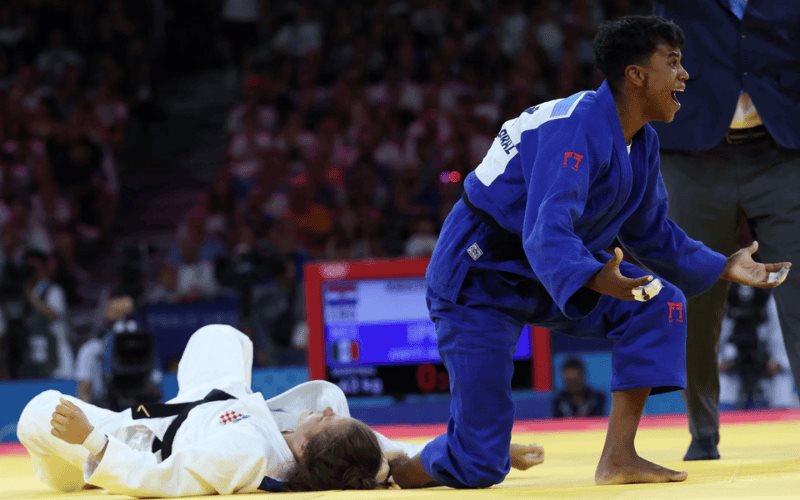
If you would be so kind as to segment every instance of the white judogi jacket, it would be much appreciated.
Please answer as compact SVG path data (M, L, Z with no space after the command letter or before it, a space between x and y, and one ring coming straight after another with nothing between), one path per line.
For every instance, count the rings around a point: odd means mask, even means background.
M164 428L174 417L162 418L148 426L135 421L135 425L124 427L109 437L108 446L100 463L89 457L85 471L86 482L116 493L138 496L180 496L256 492L266 477L281 481L295 460L260 392L244 398L205 403L193 409L176 434L171 456L161 462L160 452L155 454L150 451L151 439L141 439L150 426ZM135 448L138 443L145 444L145 449ZM134 439L130 442L125 441L126 437Z
M295 461L280 431L294 430L300 413L305 410L321 410L329 405L338 415L349 416L349 409L343 392L335 385L322 381L306 382L266 402L261 394L251 392L252 345L248 338L233 328L222 325L212 325L200 329L192 336L181 360L178 373L179 393L170 403L200 400L214 388L222 390L238 398L204 403L192 409L176 433L171 455L162 462L160 453L151 453L152 442L157 437L161 440L174 417L133 420L129 411L119 413L121 419L98 427L109 436L109 442L101 462L89 455L84 468L85 481L114 493L135 496L180 496L241 493L268 491L275 481L282 481ZM384 452L400 450L412 456L421 450L423 445L394 442L378 433L379 441Z

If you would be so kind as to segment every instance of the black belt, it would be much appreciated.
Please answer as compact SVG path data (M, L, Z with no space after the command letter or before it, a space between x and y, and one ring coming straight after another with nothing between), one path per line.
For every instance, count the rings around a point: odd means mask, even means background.
M745 144L758 141L769 137L769 133L764 125L759 125L759 126L741 129L728 129L725 135L725 140L728 144L735 145Z
M203 399L191 402L168 404L157 403L147 404L141 404L136 407L131 407L131 413L134 420L149 418L160 418L172 416L177 416L170 424L165 432L163 441L156 437L153 442L152 447L152 452L155 453L161 451L162 460L166 460L171 455L173 442L176 434L179 428L186 419L190 411L197 406L205 403L233 399L237 398L221 390L215 389L206 395Z

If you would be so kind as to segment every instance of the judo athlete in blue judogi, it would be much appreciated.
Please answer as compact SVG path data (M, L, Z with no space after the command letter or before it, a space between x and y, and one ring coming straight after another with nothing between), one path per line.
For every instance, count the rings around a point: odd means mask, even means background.
M428 444L417 457L392 463L393 478L403 487L442 485L458 488L487 487L502 481L509 470L509 446L515 413L511 394L512 356L524 324L541 325L566 334L612 340L612 407L605 446L594 477L597 484L682 481L687 474L662 467L639 457L633 443L647 395L682 389L685 385L686 297L702 292L721 278L760 287L777 286L776 273L790 263L760 264L751 259L757 245L740 250L728 258L691 239L667 217L667 195L659 170L659 142L648 121L671 121L681 105L676 98L689 76L680 64L681 28L659 17L627 17L602 26L594 42L597 66L608 79L597 89L531 107L504 124L481 164L464 179L465 197L455 205L444 224L427 273L429 311L436 326L441 357L449 373L452 402L448 431ZM656 278L664 289L634 301L634 294ZM622 261L616 239L645 267Z

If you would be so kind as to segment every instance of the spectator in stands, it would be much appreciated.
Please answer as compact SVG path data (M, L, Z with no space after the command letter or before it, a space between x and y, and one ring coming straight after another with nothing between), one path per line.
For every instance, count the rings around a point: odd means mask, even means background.
M201 241L192 236L187 236L180 241L180 261L177 268L177 278L176 291L179 301L193 301L211 298L217 293L217 284L214 272L214 268L212 260L201 258Z
M259 22L262 16L262 3L257 0L223 0L222 5L221 18L223 22L223 33L228 45L229 58L231 67L227 78L229 85L233 85L241 75L249 72L252 62L252 51L258 40Z
M299 324L303 321L302 299L304 291L297 281L294 262L289 259L283 259L278 275L257 287L253 295L253 333L257 361L263 365L300 364L305 363L305 349L295 349L293 339Z
M605 415L606 396L602 393L587 385L585 379L585 366L578 358L570 358L562 366L561 373L564 389L556 395L553 401L553 416L557 418L599 416Z
M154 282L150 284L144 296L144 300L148 303L171 303L176 302L178 298L177 287L177 273L175 265L165 260L158 265L158 270Z
M27 377L41 377L72 378L74 357L70 342L70 335L66 297L61 287L51 280L47 256L39 250L27 250L25 257L25 280L23 286L27 301L24 320L24 354L21 360L20 373Z

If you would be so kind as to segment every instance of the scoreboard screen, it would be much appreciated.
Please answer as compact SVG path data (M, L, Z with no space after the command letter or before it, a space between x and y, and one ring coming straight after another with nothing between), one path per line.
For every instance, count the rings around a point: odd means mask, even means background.
M449 392L449 382L438 352L436 334L426 306L424 272L427 261L414 259L403 260L316 264L306 266L307 310L309 329L309 358L312 378L325 379L339 385L348 396L402 395ZM529 328L522 330L514 356L515 372L512 384L515 388L530 388L532 384L532 336Z

